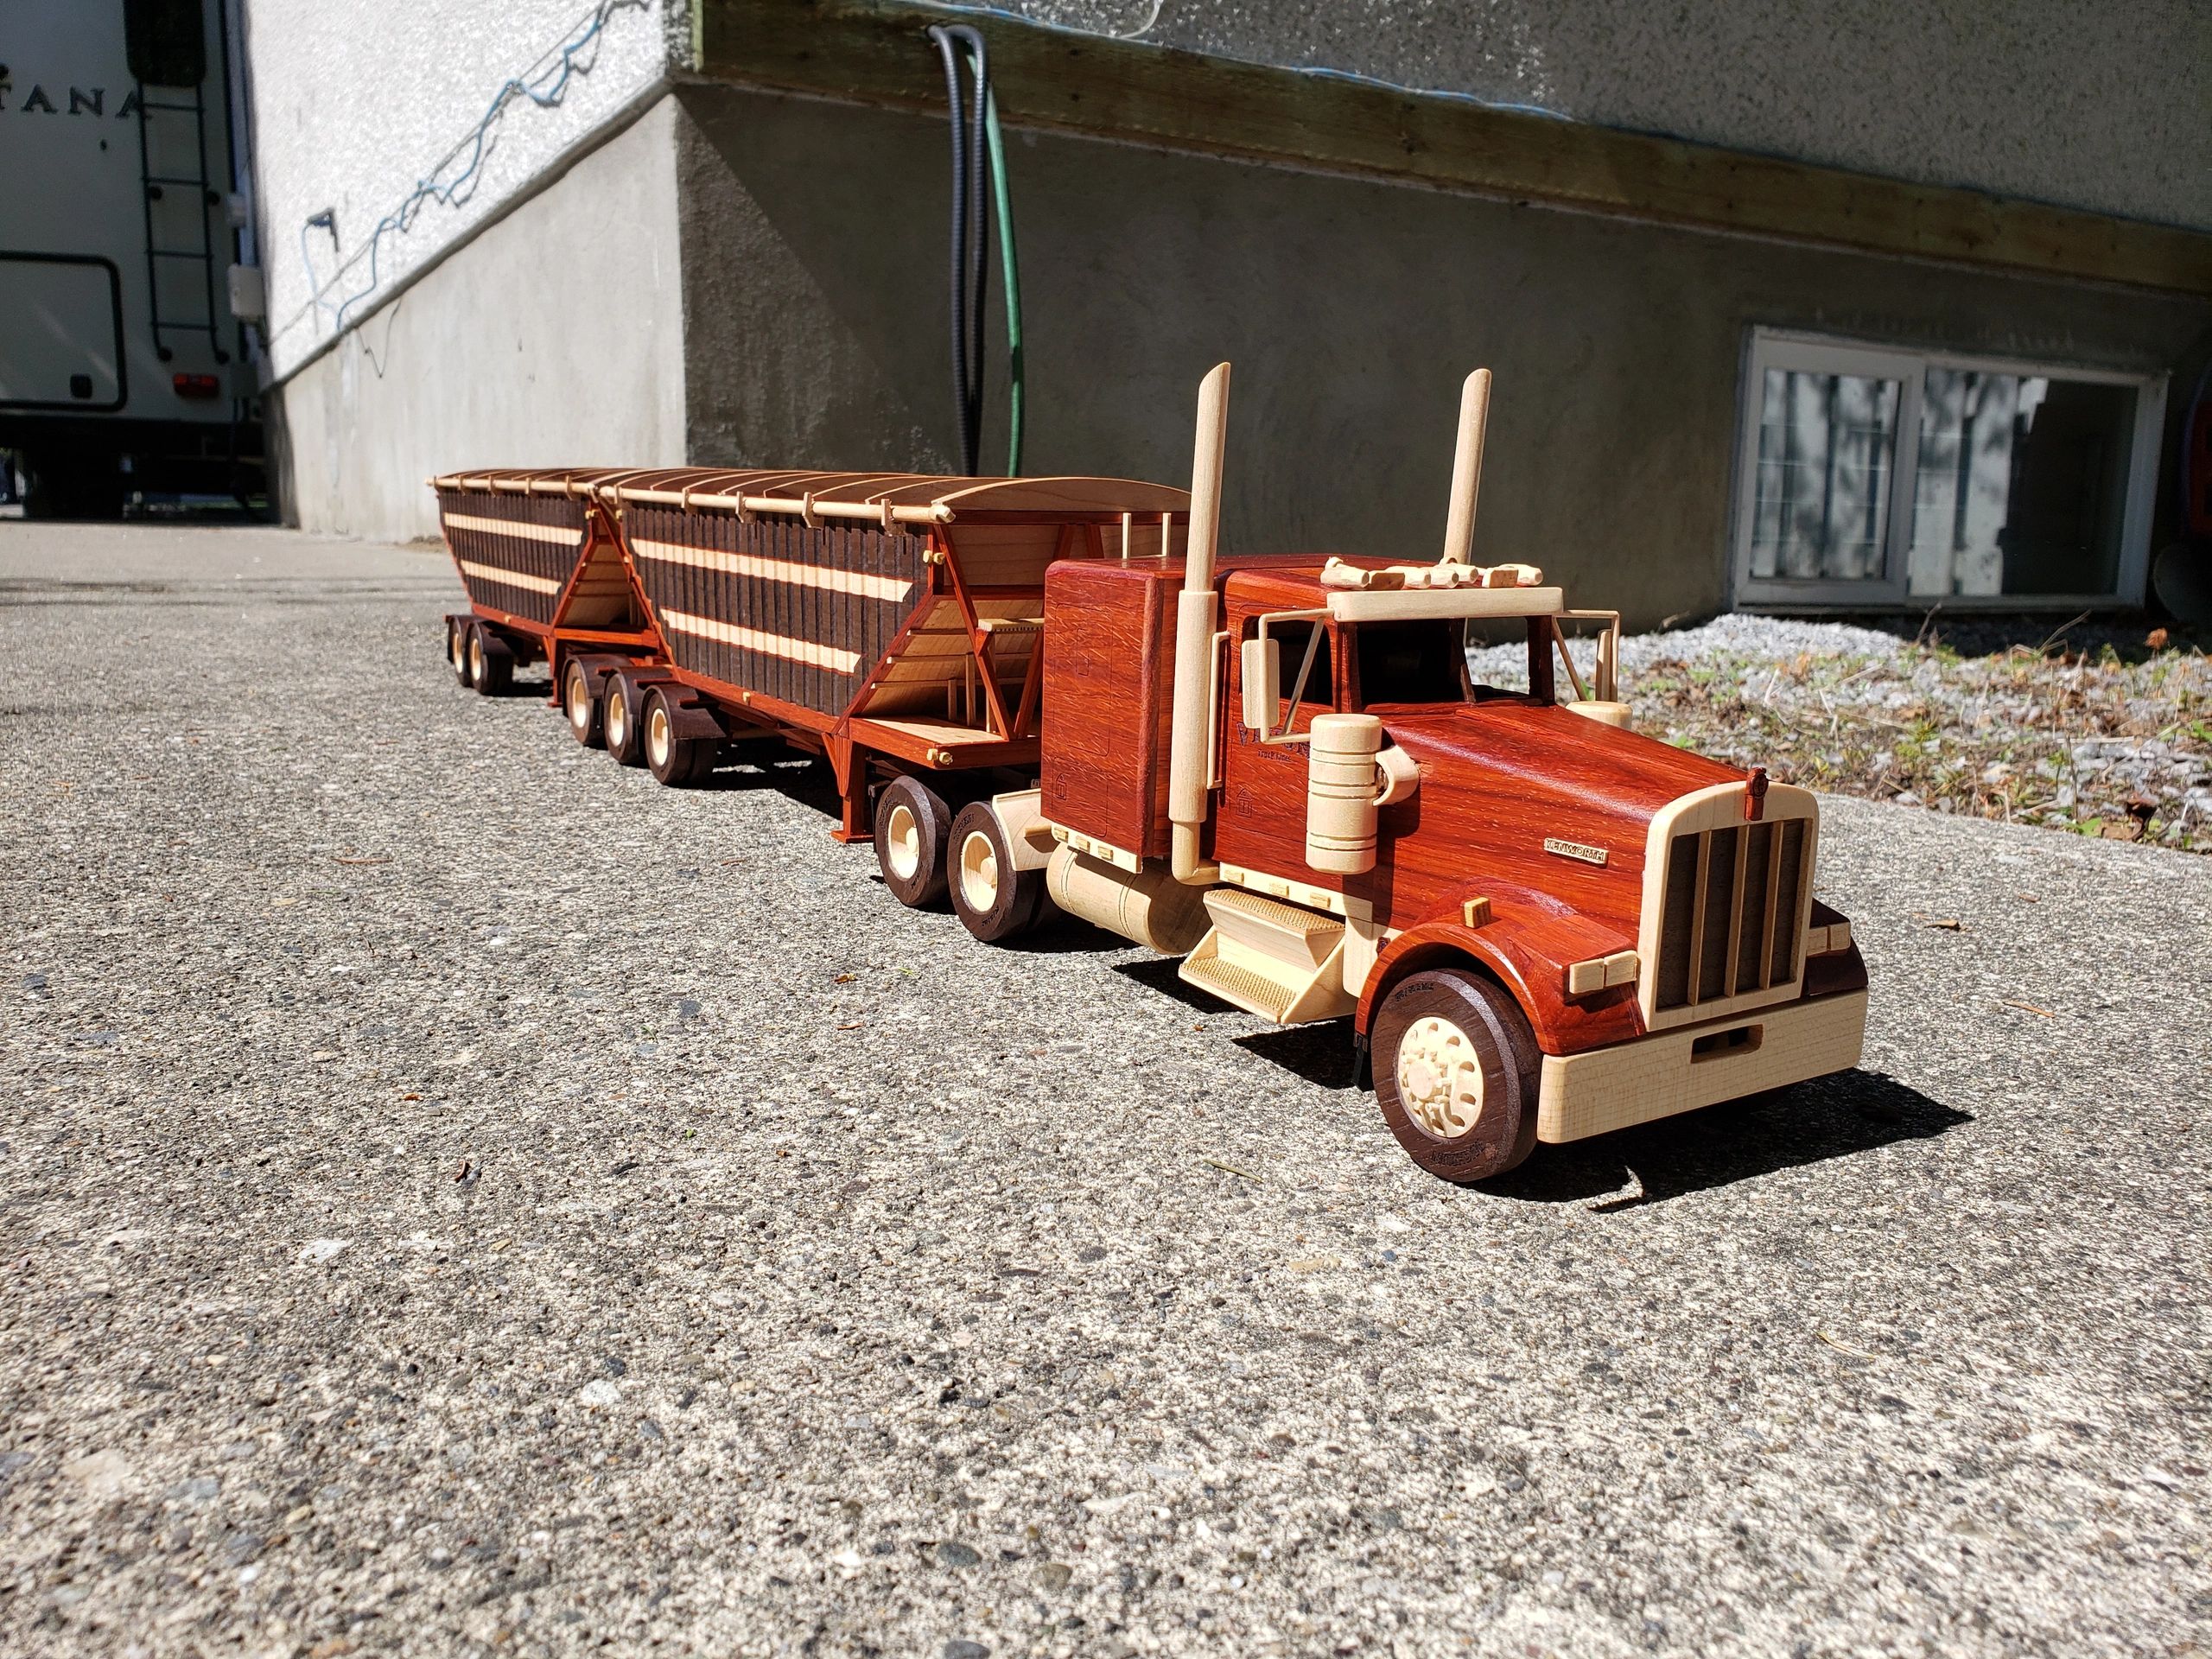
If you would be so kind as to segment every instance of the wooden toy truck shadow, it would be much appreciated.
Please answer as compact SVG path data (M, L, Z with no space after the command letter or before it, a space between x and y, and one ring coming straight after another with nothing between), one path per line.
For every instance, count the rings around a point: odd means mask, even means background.
M1910 1140L1932 1139L1974 1119L1885 1074L1858 1069L1576 1142L1541 1147L1527 1163L1470 1190L1529 1203L1583 1203L1618 1197L1593 1206L1602 1212L1636 1207ZM1344 1020L1249 1034L1231 1039L1239 1046L1320 1088L1349 1093L1352 1089L1351 1021ZM1179 981L1172 960L1117 964L1115 970L1176 999L1199 1014L1230 1013L1225 1005Z

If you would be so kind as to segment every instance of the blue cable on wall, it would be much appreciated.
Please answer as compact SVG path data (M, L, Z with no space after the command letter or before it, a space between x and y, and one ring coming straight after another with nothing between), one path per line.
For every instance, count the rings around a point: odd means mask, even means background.
M365 245L341 264L327 284L318 281L307 249L307 232L319 224L336 233L327 210L302 222L300 245L310 286L310 307L318 316L331 310L334 333L344 329L347 313L381 286L380 244L388 233L404 234L427 205L452 206L466 203L492 147L492 130L512 105L524 99L540 109L560 105L574 76L589 73L595 62L579 62L580 56L603 33L609 16L620 10L649 10L652 0L601 0L558 50L557 65L549 65L545 73L507 78L470 135L454 146L397 207L377 223ZM365 256L370 260L368 285L333 306L325 293ZM448 166L466 153L468 164L449 181L438 181ZM550 74L550 85L540 85Z

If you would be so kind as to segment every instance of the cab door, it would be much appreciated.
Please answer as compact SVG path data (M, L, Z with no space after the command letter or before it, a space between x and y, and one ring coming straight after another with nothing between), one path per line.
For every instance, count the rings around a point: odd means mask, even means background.
M1257 637L1258 607L1232 607L1220 741L1222 785L1216 812L1215 860L1313 887L1342 891L1342 877L1313 870L1304 861L1308 746L1303 741L1262 741L1260 734L1243 723L1243 642ZM1274 731L1295 737L1309 732L1313 717L1343 708L1343 639L1334 625L1322 620L1270 622L1268 634L1281 644ZM1298 686L1310 646L1313 661Z

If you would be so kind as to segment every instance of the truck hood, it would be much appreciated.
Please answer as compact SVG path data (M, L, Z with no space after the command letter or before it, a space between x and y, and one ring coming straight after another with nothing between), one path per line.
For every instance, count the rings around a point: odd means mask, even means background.
M1376 710L1390 740L1420 764L1421 785L1414 798L1382 813L1375 880L1393 925L1404 926L1452 906L1470 893L1493 887L1503 904L1530 904L1607 923L1633 941L1641 906L1646 840L1652 818L1663 806L1693 791L1746 782L1749 773L1635 733L1608 727L1560 707L1498 698L1467 705Z

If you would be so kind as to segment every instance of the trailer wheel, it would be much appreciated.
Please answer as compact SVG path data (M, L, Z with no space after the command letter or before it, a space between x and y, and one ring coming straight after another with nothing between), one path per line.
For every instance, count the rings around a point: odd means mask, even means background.
M1441 969L1413 974L1387 994L1374 1021L1372 1051L1376 1095L1386 1125L1414 1161L1433 1173L1454 1181L1477 1181L1502 1173L1520 1164L1535 1147L1541 1057L1529 1022L1509 993L1484 976L1464 969Z
M711 739L679 737L676 734L674 720L664 688L655 687L646 694L642 712L643 740L646 765L657 779L664 785L681 787L691 785L709 775L719 756L720 742Z
M514 657L507 645L479 623L469 629L467 649L467 682L480 696L503 696L511 689Z
M466 618L448 618L448 657L458 683L464 687L470 686L469 642L475 630L475 623Z
M930 905L943 898L946 890L946 853L951 836L952 810L934 791L910 776L899 776L883 787L878 797L874 820L874 838L884 880L896 899L910 907Z
M575 741L588 747L604 747L600 701L594 690L590 675L581 662L570 661L563 673L563 705Z
M607 752L619 765L633 767L645 764L640 717L634 689L620 672L608 675L603 689L601 717L603 741Z
M987 801L965 805L952 821L946 876L955 911L972 935L987 943L999 943L1030 931L1041 918L1048 905L1045 869L1017 870L1000 820Z

